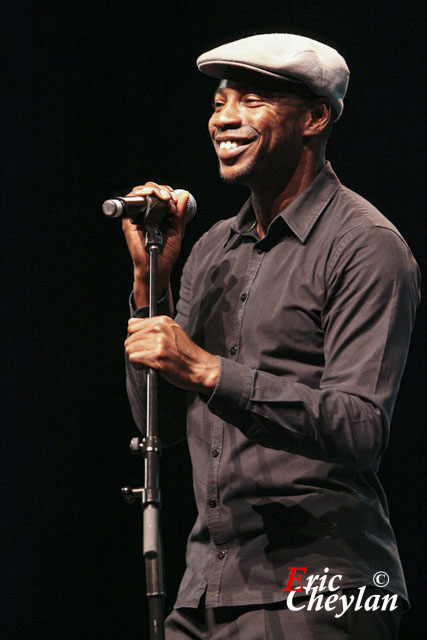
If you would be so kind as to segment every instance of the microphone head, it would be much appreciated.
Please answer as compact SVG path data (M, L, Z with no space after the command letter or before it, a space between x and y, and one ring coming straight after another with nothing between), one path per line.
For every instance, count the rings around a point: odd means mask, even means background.
M102 208L103 213L107 216L113 218L120 218L123 212L123 206L119 199L109 199L103 203Z
M197 205L196 201L194 197L191 193L189 193L189 197L186 208L186 223L190 222L195 215L197 210ZM178 196L185 192L185 190L181 189L174 189L174 193L178 195Z

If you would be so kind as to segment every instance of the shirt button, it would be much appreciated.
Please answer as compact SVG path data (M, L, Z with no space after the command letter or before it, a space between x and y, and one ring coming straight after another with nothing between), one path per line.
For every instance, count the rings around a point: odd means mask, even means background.
M214 499L208 501L210 502L208 503L211 508L215 508L217 504L216 500L212 500Z
M234 345L230 347L229 352L231 355L235 355L237 352L237 347L238 346Z
M219 453L220 453L219 449L215 448L211 451L212 458L213 456L214 458L218 457Z
M218 551L217 554L217 558L219 559L223 559L225 556L225 552L223 551Z
M240 299L243 303L246 300L247 296L247 294L246 293L242 293L240 297Z

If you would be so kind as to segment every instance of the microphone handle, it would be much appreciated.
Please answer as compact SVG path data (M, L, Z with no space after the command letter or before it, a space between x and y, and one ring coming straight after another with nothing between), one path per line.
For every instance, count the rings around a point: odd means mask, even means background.
M130 196L128 197L119 197L105 201L102 206L102 211L107 217L119 219L128 218L143 214L151 207L151 200L150 196Z

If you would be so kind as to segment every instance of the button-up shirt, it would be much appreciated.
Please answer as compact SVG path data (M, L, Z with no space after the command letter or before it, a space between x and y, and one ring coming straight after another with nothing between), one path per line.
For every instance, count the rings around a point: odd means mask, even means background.
M187 543L187 566L175 606L196 607L204 591L208 607L266 603L283 600L290 567L306 567L305 577L329 570L329 576L339 574L341 588L368 585L378 570L389 573L388 589L406 599L405 583L388 512L386 499L377 475L380 458L387 444L391 417L406 358L419 294L419 271L407 245L393 224L363 198L342 186L328 163L306 190L273 219L263 240L257 234L250 199L236 217L219 221L196 243L184 268L175 319L198 345L220 358L220 376L211 397L187 393L187 436L192 462L198 516ZM140 429L144 429L144 374L127 364L127 386L134 417ZM145 308L132 312L143 317Z

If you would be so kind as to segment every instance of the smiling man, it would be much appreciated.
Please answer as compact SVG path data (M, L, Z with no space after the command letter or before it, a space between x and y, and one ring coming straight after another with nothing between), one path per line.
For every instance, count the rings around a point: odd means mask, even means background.
M368 202L341 184L324 155L332 123L341 117L349 73L345 61L332 47L294 34L265 34L239 40L205 53L197 60L200 71L219 79L209 129L223 180L248 185L250 197L236 216L219 221L196 243L183 271L179 302L174 320L168 290L170 273L179 253L185 223L186 193L177 198L170 187L150 182L134 188L130 195L153 194L165 203L173 219L164 230L164 247L159 266L160 317L147 319L148 265L143 229L124 220L123 228L134 264L134 285L126 349L128 392L135 420L144 432L144 368L153 367L161 374L167 395L174 386L186 393L188 442L192 461L198 516L188 541L187 565L175 606L167 622L167 639L195 638L256 640L334 638L381 640L395 638L407 594L384 493L376 474L387 442L391 417L406 358L419 292L419 275L415 261L397 229ZM351 604L337 615L331 603L339 600ZM173 441L176 429L173 423L162 438Z

